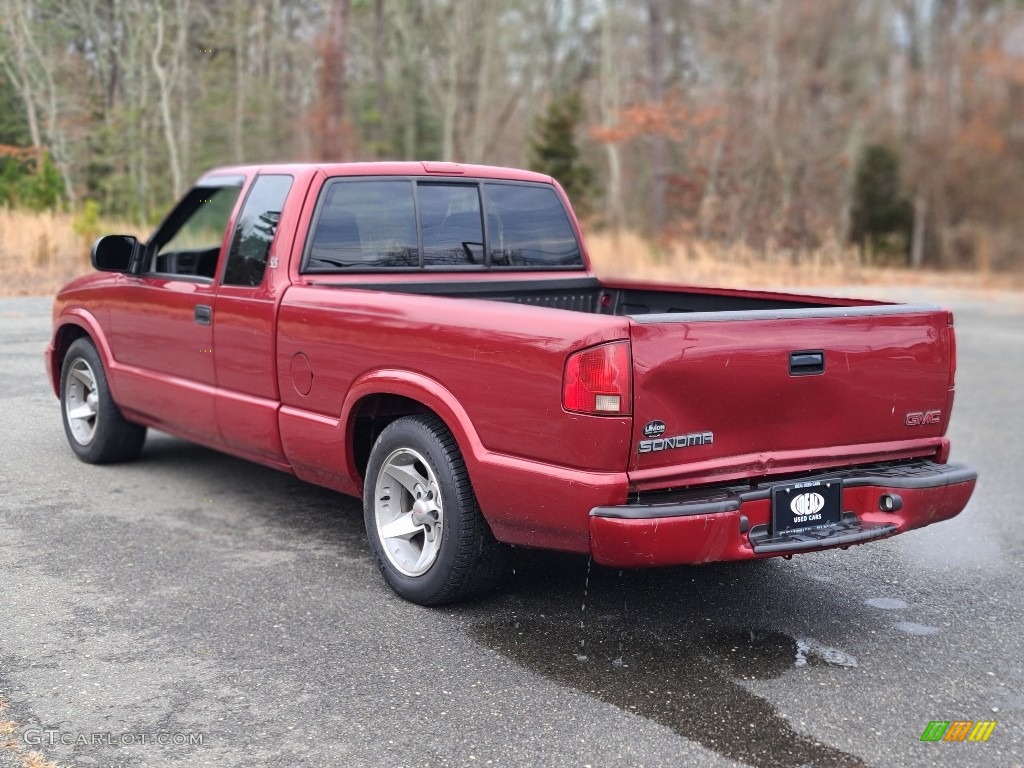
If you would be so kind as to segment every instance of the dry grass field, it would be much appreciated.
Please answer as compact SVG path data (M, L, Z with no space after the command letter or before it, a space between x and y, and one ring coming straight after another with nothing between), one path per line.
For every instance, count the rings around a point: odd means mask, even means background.
M68 280L91 271L89 254L92 243L101 233L123 233L146 237L145 229L121 222L89 219L71 214L51 211L36 212L0 207L0 274L4 275L0 283L0 296L51 295Z
M729 246L695 241L677 242L665 247L655 247L633 233L623 233L617 237L608 233L587 236L587 248L596 271L605 275L700 286L766 288L837 285L911 285L968 290L1024 290L1024 275L987 272L959 272L864 266L856 248L840 243L831 243L815 251L799 253L782 249L763 251L740 244Z
M690 240L656 248L635 233L623 232L617 236L609 233L588 234L586 242L595 267L600 274L686 284L732 287L753 287L904 284L969 289L1024 289L1024 276L980 272L958 273L873 268L862 266L857 250L836 242L810 253L795 253L785 250L761 251L739 244L730 247ZM52 295L69 279L90 272L89 250L94 239L103 233L127 233L147 238L148 230L124 222L88 219L67 213L45 212L40 213L0 208L0 296Z

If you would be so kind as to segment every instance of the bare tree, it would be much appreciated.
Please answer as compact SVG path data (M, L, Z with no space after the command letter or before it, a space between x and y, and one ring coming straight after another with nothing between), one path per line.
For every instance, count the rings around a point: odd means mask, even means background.
M599 106L602 126L606 136L604 146L608 171L605 200L605 217L617 236L624 224L624 211L622 197L622 168L619 142L609 135L619 117L621 106L621 79L617 53L619 49L616 33L615 0L606 0L601 27L600 90Z
M2 0L2 14L9 22L5 25L13 52L3 56L2 60L8 77L19 93L26 111L28 126L33 147L39 148L43 145L37 109L37 91L43 88L36 83L37 76L30 62L26 39L30 35L24 0Z
M178 144L178 136L172 112L172 79L173 71L161 60L165 43L166 29L165 13L161 6L157 5L155 17L155 38L151 54L151 63L157 83L163 131L167 149L172 189L175 195L180 195L183 187L182 176L182 169Z
M649 57L648 62L648 81L647 94L649 102L657 108L662 108L664 100L664 70L666 35L663 0L647 0ZM666 180L665 173L666 143L665 137L659 132L653 132L649 138L649 161L648 230L653 235L660 235L664 227L665 217Z
M319 99L314 121L314 142L317 154L322 159L339 161L347 158L349 148L347 139L346 110L346 64L351 7L351 0L329 0L327 8L327 28L321 42L320 84Z

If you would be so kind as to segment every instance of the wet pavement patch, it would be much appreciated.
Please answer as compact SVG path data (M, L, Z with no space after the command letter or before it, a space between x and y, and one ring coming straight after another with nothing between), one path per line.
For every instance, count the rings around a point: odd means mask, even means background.
M904 600L897 598L888 598L883 597L879 598L870 598L864 601L866 605L883 610L901 610L905 609L909 606Z
M796 643L796 653L795 666L802 667L819 664L842 667L858 667L856 658L839 649L829 647L809 638L797 638Z
M937 627L910 622L899 622L894 625L895 629L906 634L918 636L923 636L937 634L941 630Z
M738 680L774 678L803 661L803 665L854 666L857 661L835 649L770 630L744 629L715 631L681 639L678 643L665 644L653 638L637 636L624 637L618 629L604 635L599 628L587 630L585 659L579 653L580 622L564 617L519 618L503 616L486 618L472 629L477 641L553 681L576 689L599 700L671 728L682 736L728 758L759 768L780 767L862 768L866 765L858 758L796 732L768 701L748 691Z

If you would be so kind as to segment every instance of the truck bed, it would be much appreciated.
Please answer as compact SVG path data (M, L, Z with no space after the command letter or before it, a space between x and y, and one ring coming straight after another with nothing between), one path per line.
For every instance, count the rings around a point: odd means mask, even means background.
M471 280L452 280L450 274L417 276L413 281L403 274L396 279L367 281L365 275L344 279L336 278L310 281L314 285L460 298L484 299L613 316L631 316L715 312L745 312L763 310L817 310L831 307L886 306L876 301L817 297L758 291L719 288L659 286L633 281L600 279L592 276L552 278L549 273L536 278L518 274L514 279L503 279L499 276L474 274Z
M630 340L633 370L631 446L627 465L633 490L649 490L805 469L942 454L952 397L952 335L948 313L936 307L715 288L694 288L605 280L591 276L500 279L476 275L473 280L454 281L450 275L422 275L369 282L348 275L301 289L333 306L353 308L366 300L377 308L359 310L383 322L388 314L416 306L430 336L453 336L450 348L433 366L457 366L465 350L479 349L480 338L452 320L457 317L489 326L498 310L481 305L455 310L447 298L527 305L544 309L537 314L500 312L500 327L515 326L528 348L531 328L584 332L583 318L558 320L551 309L626 321L607 333ZM558 433L580 419L549 411L545 428ZM554 375L520 350L525 376ZM526 431L537 415L529 407L514 419L515 431ZM548 462L555 459L534 440L529 458ZM912 425L907 421L914 412L934 414L928 421ZM399 305L387 297L397 293L417 297ZM334 298L324 288L347 289L346 299ZM478 355L466 373L475 379ZM555 347L549 338L541 346Z

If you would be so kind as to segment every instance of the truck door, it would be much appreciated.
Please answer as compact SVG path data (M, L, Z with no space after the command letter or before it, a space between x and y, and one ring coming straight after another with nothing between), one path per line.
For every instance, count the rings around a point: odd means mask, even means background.
M213 360L216 371L217 391L215 405L221 435L226 444L237 451L272 463L285 461L279 435L277 415L279 404L276 370L275 315L283 284L273 279L278 260L275 238L282 211L293 182L291 175L269 174L257 176L249 190L235 224L213 313Z
M173 429L208 442L219 442L214 407L215 372L212 350L212 318L215 292L215 278L228 228L245 177L239 176L205 178L183 198L148 242L141 273L124 275L111 306L111 330L109 339L115 360L125 368L119 374L122 404L146 414Z

